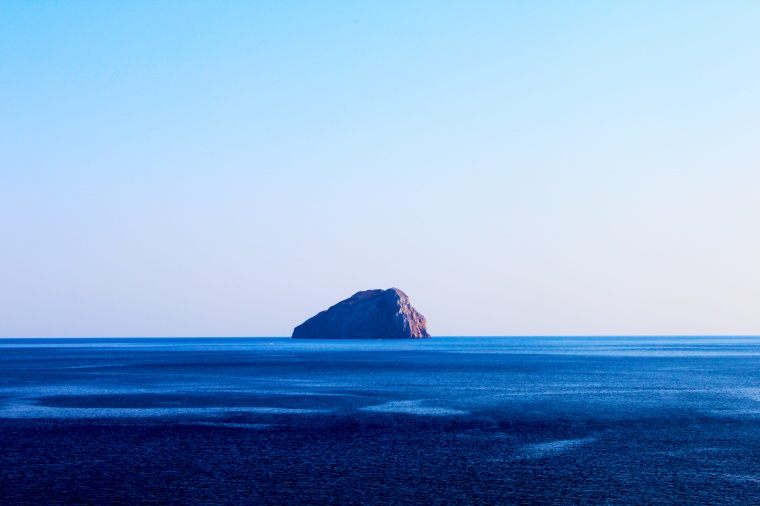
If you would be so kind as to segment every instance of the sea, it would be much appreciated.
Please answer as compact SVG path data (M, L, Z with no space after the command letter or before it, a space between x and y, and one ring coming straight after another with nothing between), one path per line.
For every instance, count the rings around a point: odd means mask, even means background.
M432 505L569 504L760 504L760 338L756 337L438 337L423 340L371 341L292 340L286 338L0 339L0 504L68 504Z

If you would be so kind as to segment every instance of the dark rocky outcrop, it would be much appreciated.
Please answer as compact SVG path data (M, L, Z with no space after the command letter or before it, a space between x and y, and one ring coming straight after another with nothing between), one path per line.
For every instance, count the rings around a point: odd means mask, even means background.
M338 303L309 319L294 329L292 338L333 339L398 339L429 338L424 317L412 307L406 294L397 288L391 288L386 290L377 289L358 292L351 297Z

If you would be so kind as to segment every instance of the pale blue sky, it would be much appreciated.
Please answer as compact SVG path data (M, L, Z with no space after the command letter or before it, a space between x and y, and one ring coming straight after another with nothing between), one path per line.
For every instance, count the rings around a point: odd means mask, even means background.
M594 334L760 334L760 3L755 1L507 2L8 2L0 3L0 336L220 336L287 335L304 319L361 289L396 286L407 292L435 335Z

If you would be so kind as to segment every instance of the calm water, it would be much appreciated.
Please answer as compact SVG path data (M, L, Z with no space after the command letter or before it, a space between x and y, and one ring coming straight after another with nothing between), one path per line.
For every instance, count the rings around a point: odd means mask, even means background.
M760 338L504 338L437 338L421 341L292 341L288 339L202 339L0 340L0 503L31 504L393 504L760 504Z

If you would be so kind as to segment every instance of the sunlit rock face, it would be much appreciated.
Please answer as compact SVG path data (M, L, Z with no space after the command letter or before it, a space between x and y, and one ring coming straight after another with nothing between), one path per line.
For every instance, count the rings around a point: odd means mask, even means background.
M312 317L294 329L292 338L331 339L410 339L431 337L427 331L425 318L412 307L406 294L397 288L392 288L385 290L377 289L358 292L351 297L336 304Z

